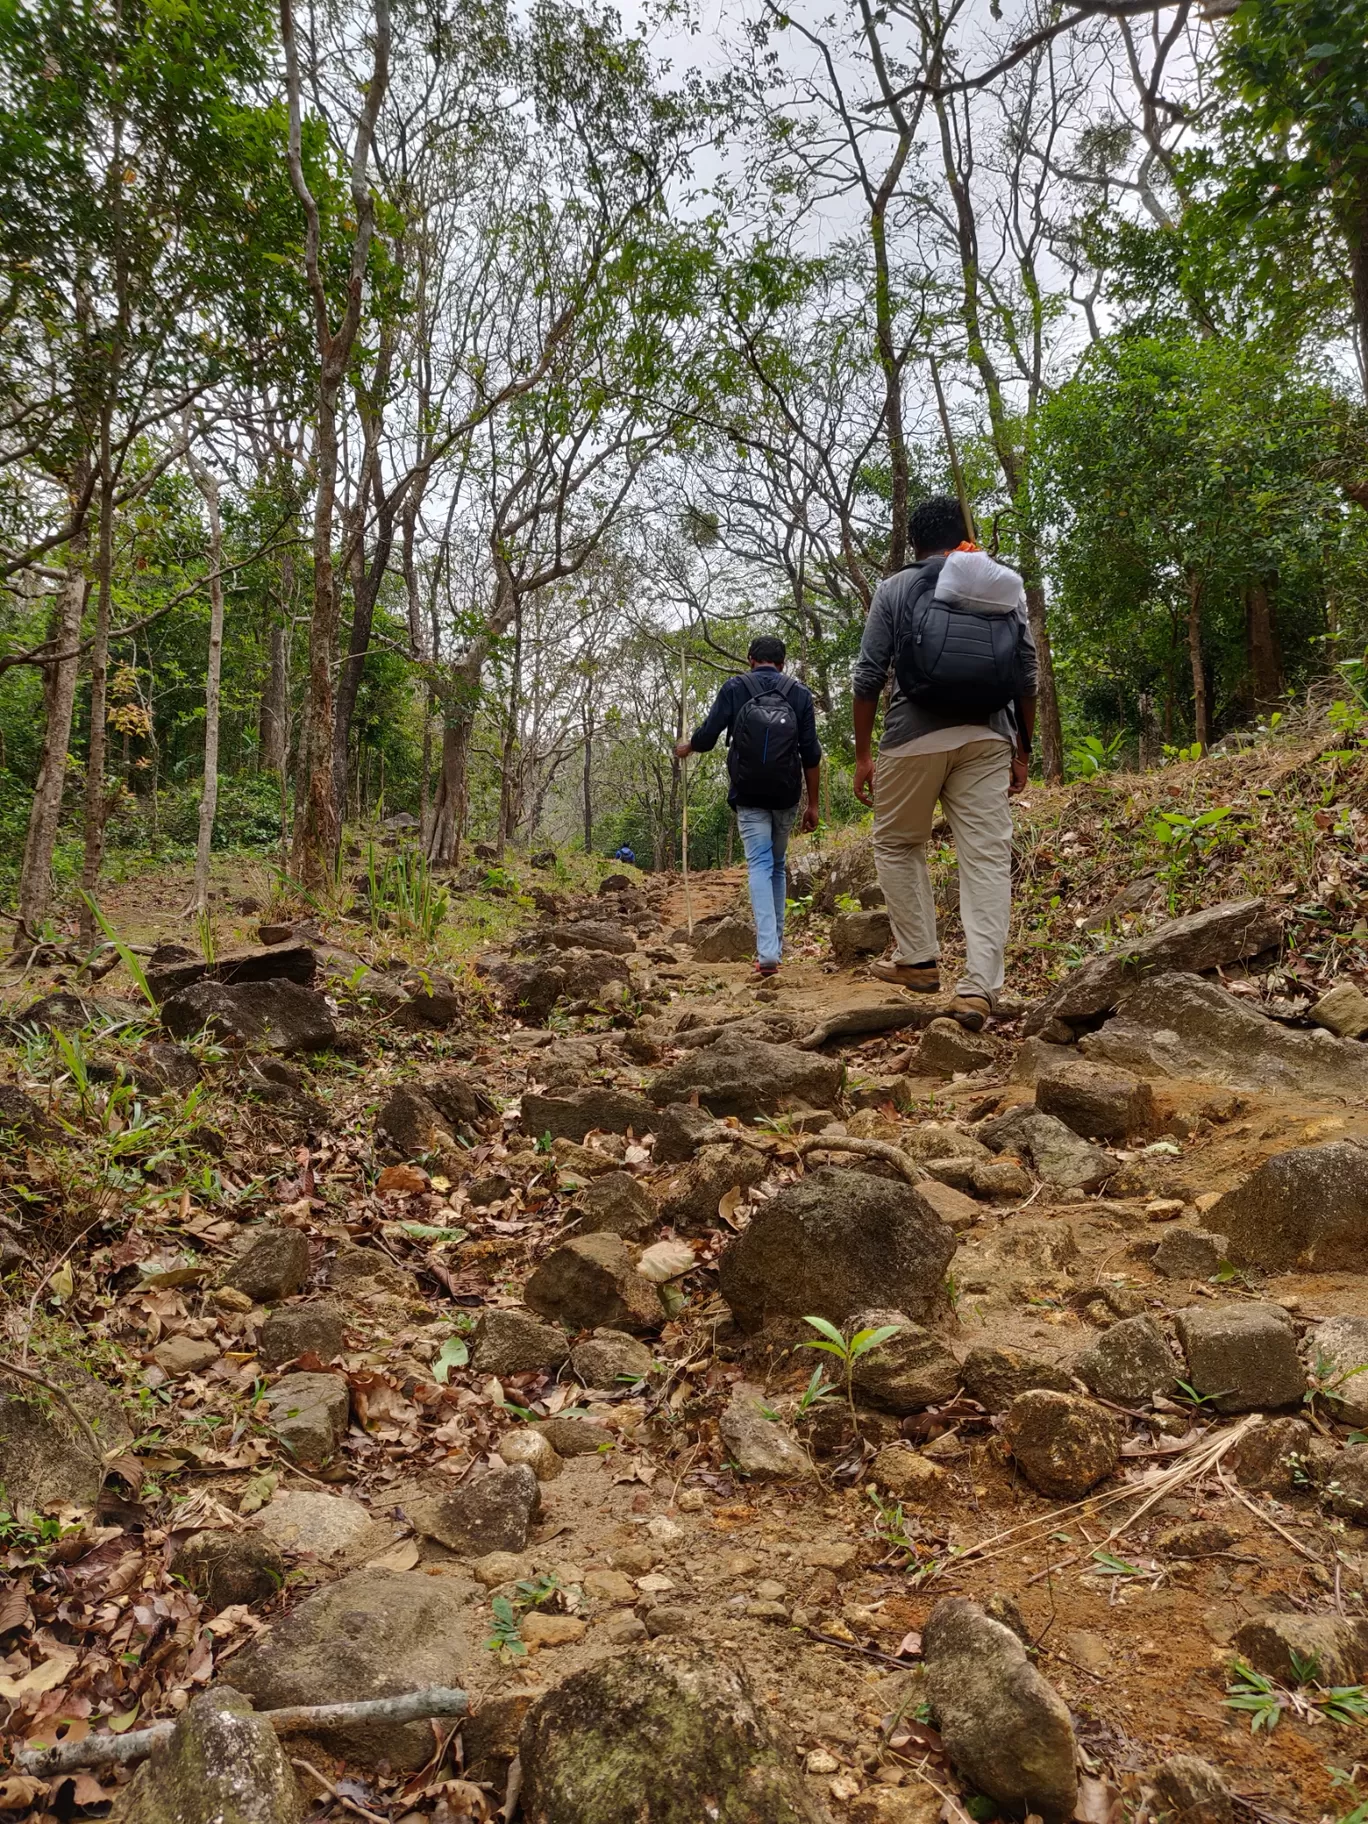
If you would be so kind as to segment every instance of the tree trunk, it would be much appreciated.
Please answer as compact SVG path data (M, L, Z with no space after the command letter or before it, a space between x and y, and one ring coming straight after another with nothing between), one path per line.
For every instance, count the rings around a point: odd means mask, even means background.
M583 740L582 799L584 843L584 852L588 855L593 851L593 800L592 777L593 745L593 714L586 708L582 713Z
M1209 719L1207 690L1201 650L1201 608L1202 586L1200 575L1194 570L1189 570L1187 577L1188 605L1188 642L1193 690L1194 720L1194 738L1202 753L1206 753L1209 742Z
M1245 587L1247 643L1254 709L1256 713L1275 703L1283 694L1282 660L1273 617L1273 593L1277 578L1255 577L1247 580Z
M321 378L317 391L316 490L313 536L314 592L309 634L308 679L304 719L307 765L297 797L291 869L304 887L318 888L331 877L340 848L341 818L334 786L333 759L334 702L332 668L336 648L339 611L332 548L338 445L336 422L337 387Z
M96 920L90 903L97 889L102 866L109 801L106 786L109 639L112 607L115 481L111 446L112 400L107 396L101 408L100 439L100 510L96 573L96 616L91 655L91 681L88 743L83 822L83 855L80 882L83 896L79 918L81 940L89 946L95 940Z
M1026 580L1025 587L1028 615L1038 657L1037 731L1040 739L1042 769L1047 781L1060 781L1064 770L1061 717L1054 671L1044 587L1037 574Z
M288 770L288 732L289 720L286 630L283 624L275 624L268 631L268 670L260 708L259 766L262 771L275 774L283 780Z
M463 705L448 714L444 722L441 769L433 808L432 827L427 844L427 857L432 863L455 866L459 859L460 843L464 827L468 749L473 717Z
M522 614L519 607L514 619L514 645L501 762L499 820L496 840L498 858L502 860L506 842L511 841L517 825L519 792L517 774L519 761L518 721L520 708L523 630Z
M205 696L204 771L200 803L193 895L190 910L200 917L207 913L212 842L217 802L221 679L224 609L222 575L223 544L218 481L211 471L191 454L187 430L187 464L206 505L210 534L210 621Z
M83 526L67 545L66 575L48 633L58 652L72 655L44 669L45 732L31 808L18 889L19 938L36 938L46 917L52 894L52 861L59 828L79 662L77 653L88 585L86 570L88 535ZM79 498L84 490L84 475L74 479L72 493Z

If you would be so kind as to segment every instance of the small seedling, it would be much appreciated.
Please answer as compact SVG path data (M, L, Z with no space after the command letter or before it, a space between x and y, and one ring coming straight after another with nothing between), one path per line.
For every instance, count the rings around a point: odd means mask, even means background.
M798 1419L806 1418L821 1402L837 1395L839 1391L834 1383L825 1381L820 1366L815 1368L798 1402L796 1413Z
M491 1633L485 1643L487 1649L498 1654L501 1660L506 1662L512 1658L526 1656L527 1648L521 1637L520 1618L509 1598L501 1595L492 1599L491 1607L494 1619Z
M841 1331L827 1320L816 1316L808 1316L803 1320L819 1332L819 1339L810 1339L801 1346L831 1353L842 1362L845 1372L845 1390L852 1423L858 1434L858 1425L853 1397L853 1370L856 1362L898 1333L901 1325L889 1325L865 1328L856 1332L847 1340Z
M1211 1406L1233 1390L1221 1390L1205 1394L1201 1393L1192 1385L1180 1379L1176 1382L1178 1391L1174 1397L1180 1402L1189 1405L1195 1412Z

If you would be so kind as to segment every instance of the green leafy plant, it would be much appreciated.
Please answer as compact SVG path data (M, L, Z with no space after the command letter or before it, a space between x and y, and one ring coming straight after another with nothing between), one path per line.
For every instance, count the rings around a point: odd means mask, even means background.
M366 888L370 923L410 934L431 943L446 920L450 902L448 892L435 883L425 852L416 846L406 846L396 854L378 861L374 844L368 844Z
M819 1338L806 1340L801 1346L830 1353L842 1363L845 1374L845 1393L852 1423L858 1434L858 1425L853 1396L853 1370L856 1362L897 1334L901 1326L889 1325L865 1328L855 1332L848 1340L837 1327L821 1317L807 1316L803 1320L819 1332Z
M805 1418L823 1402L839 1395L839 1390L834 1383L824 1380L822 1370L819 1365L813 1372L798 1402L795 1415L799 1419Z
M1368 1693L1362 1685L1324 1687L1316 1680L1320 1665L1316 1656L1303 1657L1291 1650L1289 1656L1295 1687L1285 1687L1237 1658L1231 1665L1232 1680L1227 1687L1226 1706L1250 1715L1252 1732L1272 1732L1289 1709L1307 1723L1329 1721L1343 1725L1368 1723Z
M148 1005L155 1007L156 1003L141 963L128 946L119 939L91 895L82 890L80 896L90 911L104 936L117 952L123 965L141 995Z
M1334 1359L1318 1349L1308 1374L1309 1386L1303 1397L1303 1402L1314 1410L1317 1402L1323 1400L1343 1404L1345 1397L1342 1390L1349 1380L1368 1371L1368 1365L1360 1365L1347 1369L1339 1369Z
M1118 757L1125 735L1119 731L1109 742L1103 743L1099 737L1092 735L1084 736L1069 747L1066 754L1066 766L1074 778L1089 778L1111 768Z
M520 1616L507 1596L497 1595L491 1601L493 1620L491 1632L485 1643L486 1649L496 1653L503 1662L526 1655L527 1647L521 1636Z
M465 1366L469 1360L469 1348L464 1339L452 1335L443 1342L433 1363L433 1377L438 1383L446 1384L452 1368Z
M1180 1379L1175 1382L1177 1391L1174 1396L1180 1403L1188 1405L1197 1413L1204 1408L1213 1406L1214 1402L1222 1398L1232 1390L1222 1390L1211 1393L1201 1393L1191 1384Z

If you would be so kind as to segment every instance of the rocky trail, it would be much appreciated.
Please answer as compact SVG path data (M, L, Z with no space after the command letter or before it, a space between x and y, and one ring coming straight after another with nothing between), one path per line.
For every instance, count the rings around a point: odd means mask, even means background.
M548 886L496 951L417 961L370 926L239 915L208 960L149 916L116 972L84 986L61 951L10 972L0 1064L0 1484L0 1699L5 1706L4 1816L275 1824L307 1818L602 1824L933 1824L1013 1817L1285 1824L1368 1816L1368 1436L1368 1000L1348 978L1288 1003L1289 907L1270 894L1227 894L1178 919L1152 907L979 1035L868 975L889 934L860 845L796 864L792 958L772 983L755 980L740 870L693 882L691 935L678 882L617 874L589 894ZM273 1729L269 1712L427 1691L464 1692L465 1714L347 1716ZM149 1757L118 1764L121 1739L160 1720L177 1724Z

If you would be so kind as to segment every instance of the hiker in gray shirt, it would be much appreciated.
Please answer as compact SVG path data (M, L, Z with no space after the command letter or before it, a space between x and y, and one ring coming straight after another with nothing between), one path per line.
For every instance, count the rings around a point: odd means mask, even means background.
M874 975L915 991L936 992L940 987L935 906L925 853L938 800L946 815L956 847L967 963L949 1012L963 1024L977 1030L992 1013L1002 984L1010 911L1012 825L1008 798L1025 786L1035 718L1037 660L1020 577L969 544L960 503L948 496L920 502L908 521L916 561L880 584L869 610L853 683L857 797L874 808L874 857L895 940L892 959L871 965ZM1010 683L975 697L974 654L954 673L958 652L952 627L942 670L947 682L939 688L935 663L912 695L896 676L875 766L870 747L880 699L895 664L905 672L917 659L907 645L909 615L933 598L968 611L962 624L994 644L1000 678L1010 674Z

